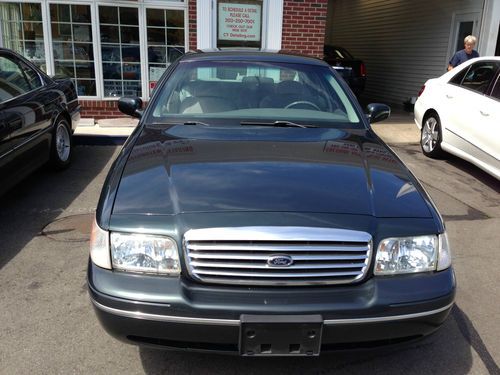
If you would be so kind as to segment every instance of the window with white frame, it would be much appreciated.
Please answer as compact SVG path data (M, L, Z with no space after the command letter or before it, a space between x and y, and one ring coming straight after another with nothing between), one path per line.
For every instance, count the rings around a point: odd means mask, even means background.
M99 20L101 44L102 72L103 72L104 92L104 97L119 97L125 95L142 96L141 81L141 63L139 33L139 17L138 8L134 7L116 6L99 6Z
M148 54L148 72L150 88L154 87L155 83L168 66L185 52L185 37L184 10L164 9L146 8L146 15L147 34Z
M94 59L91 9L90 5L50 4L50 10L52 43L54 63L54 75L71 77L77 89L78 96L96 96L95 64Z
M150 95L147 89L150 82L157 81L168 66L185 52L187 40L187 0L124 0L117 2L110 0L26 0L19 2L0 0L0 46L12 49L25 56L51 75L64 76L71 78L75 85L79 96L96 98L111 98L130 95L146 98Z
M11 49L26 57L38 66L46 71L46 60L44 46L44 37L41 4L37 3L2 2L0 5L0 17L2 28L1 32L2 38L2 45L7 48Z

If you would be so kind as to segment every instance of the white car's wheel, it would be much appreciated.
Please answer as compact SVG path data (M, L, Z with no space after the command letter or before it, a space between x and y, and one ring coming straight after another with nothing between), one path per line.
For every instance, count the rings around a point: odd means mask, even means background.
M436 113L431 113L425 117L421 132L421 138L420 142L423 153L427 156L433 158L437 158L442 157L444 153L441 147L442 137L441 125L439 117Z

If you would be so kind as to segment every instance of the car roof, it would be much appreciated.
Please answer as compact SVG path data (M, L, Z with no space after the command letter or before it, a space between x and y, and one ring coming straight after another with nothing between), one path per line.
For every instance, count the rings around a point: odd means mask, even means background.
M481 56L483 57L479 57L472 59L468 60L467 63L468 63L472 61L472 63L474 62L487 60L496 61L500 61L500 56Z
M317 58L293 53L293 52L281 50L282 51L247 49L208 49L204 50L199 50L195 52L188 52L179 60L184 61L222 61L226 60L239 61L260 61L273 62L290 63L305 64L323 66L327 66L329 65Z
M495 61L500 62L500 56L481 56L483 57L473 58L468 60L451 70L446 72L442 75L440 77L436 77L436 79L441 79L439 80L447 81L453 77L457 74L458 74L469 66L477 62L484 61Z
M19 54L15 51L14 50L3 47L0 47L0 52L6 53L10 53L18 55Z

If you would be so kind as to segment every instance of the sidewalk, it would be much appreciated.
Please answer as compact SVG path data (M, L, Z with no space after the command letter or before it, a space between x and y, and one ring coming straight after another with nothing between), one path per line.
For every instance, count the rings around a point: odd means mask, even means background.
M397 144L406 143L418 143L420 140L420 132L415 123L413 113L398 111L393 111L389 119L372 125L373 130L387 143Z
M125 118L103 119L95 121L93 118L82 118L76 127L73 138L76 144L87 145L118 145L123 144L135 128L139 120L129 117Z
M138 120L133 118L126 118L104 119L94 121L94 119L82 118L75 131L74 135L78 139L77 143L92 144L118 144L123 143L136 127ZM391 114L390 119L372 125L373 130L386 142L394 144L403 143L419 143L420 133L414 122L413 113L400 111L396 111Z

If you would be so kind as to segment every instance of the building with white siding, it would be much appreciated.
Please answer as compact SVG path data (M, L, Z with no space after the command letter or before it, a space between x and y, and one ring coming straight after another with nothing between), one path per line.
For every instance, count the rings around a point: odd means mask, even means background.
M331 44L338 45L347 49L355 56L365 61L367 72L367 80L364 96L367 101L374 100L391 104L400 105L409 98L417 96L419 90L427 79L439 76L445 73L451 56L458 50L463 48L463 40L466 35L473 34L478 38L477 49L481 56L492 55L499 55L500 0L425 0L413 1L391 0L329 0L325 42Z

